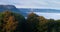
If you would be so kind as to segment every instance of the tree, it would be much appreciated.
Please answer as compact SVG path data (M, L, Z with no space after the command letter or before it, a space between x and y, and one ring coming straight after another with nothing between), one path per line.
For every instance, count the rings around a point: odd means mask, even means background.
M27 31L30 32L39 32L38 29L38 22L39 22L37 18L38 16L39 18L39 16L33 13L32 13L28 15L27 20L27 29L28 27Z
M47 25L46 24L48 23L47 18L46 20L43 16L39 16L38 18L39 22L39 31L42 32L47 31Z
M23 30L24 26L23 28L24 23L23 25L24 21L25 23L25 18L21 15L20 14L7 11L5 11L4 13L3 11L2 17L3 15L2 20L2 27L1 31L4 32L18 32L16 31L21 32L25 31Z
M57 32L56 29L57 31L56 27L57 29L57 22L53 19L48 19L48 25L47 23L48 27L48 28L47 32Z

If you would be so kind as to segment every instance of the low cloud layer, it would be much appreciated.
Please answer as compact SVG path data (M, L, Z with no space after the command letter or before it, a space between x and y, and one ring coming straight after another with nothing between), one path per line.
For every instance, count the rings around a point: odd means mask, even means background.
M57 20L60 19L60 13L47 13L35 12L37 15L42 16L43 16L48 19L53 19Z

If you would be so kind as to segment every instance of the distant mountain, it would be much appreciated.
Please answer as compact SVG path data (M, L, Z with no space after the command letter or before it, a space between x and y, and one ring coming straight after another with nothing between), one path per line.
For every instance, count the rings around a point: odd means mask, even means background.
M60 10L52 9L33 9L33 12L39 12L50 13L60 13ZM31 9L29 8L17 8L22 12L31 12Z
M60 13L60 10L52 9L34 9L35 12L40 12L51 13Z
M21 14L26 17L26 15L27 17L30 11L30 9L29 8L25 9L27 8L18 8L19 11L20 9ZM27 12L28 12L28 13L27 14Z
M0 5L0 12L2 12L6 10L8 10L14 12L21 12L13 5Z
M6 10L13 12L19 13L26 17L31 11L32 13L31 8L17 8L13 5L0 5L0 12L2 12ZM52 9L33 9L33 12L38 12L41 13L39 12L48 13L60 13L60 10Z
M33 12L38 12L41 13L39 12L48 13L60 13L60 10L52 9L33 9ZM23 16L27 16L31 11L32 13L31 8L18 8L22 14Z

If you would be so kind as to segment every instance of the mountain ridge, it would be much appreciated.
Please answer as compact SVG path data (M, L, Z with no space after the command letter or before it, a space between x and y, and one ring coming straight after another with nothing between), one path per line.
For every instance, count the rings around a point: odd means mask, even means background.
M32 12L31 10L32 8L17 8L13 5L0 5L0 12L2 12L6 10L13 12L15 12L21 14L26 17L29 13L30 12ZM35 9L33 8L33 12L40 12L45 13L60 13L60 10L52 9Z

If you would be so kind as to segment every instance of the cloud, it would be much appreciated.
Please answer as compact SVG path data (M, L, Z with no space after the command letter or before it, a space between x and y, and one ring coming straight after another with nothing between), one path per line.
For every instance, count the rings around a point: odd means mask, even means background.
M43 16L48 19L53 19L57 20L60 19L60 13L47 13L37 12L33 12L40 16Z

